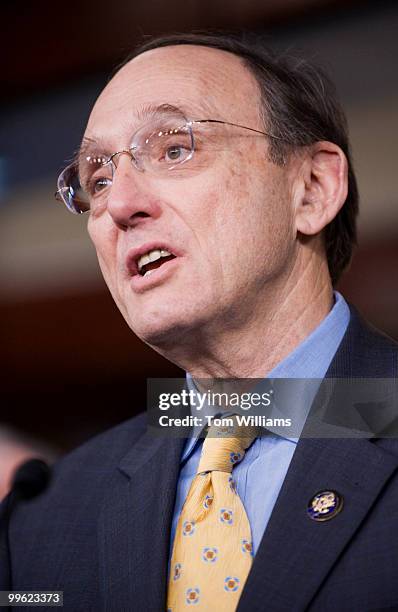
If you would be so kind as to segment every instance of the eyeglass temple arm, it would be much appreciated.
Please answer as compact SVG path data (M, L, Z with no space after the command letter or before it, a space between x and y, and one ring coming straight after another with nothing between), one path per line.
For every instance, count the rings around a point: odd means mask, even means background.
M259 134L267 136L274 139L283 140L283 139L279 137L269 133L245 126L238 124L233 123L220 120L208 119L206 120L193 120L187 123L190 123L188 124L201 123L214 123L228 125L251 131Z

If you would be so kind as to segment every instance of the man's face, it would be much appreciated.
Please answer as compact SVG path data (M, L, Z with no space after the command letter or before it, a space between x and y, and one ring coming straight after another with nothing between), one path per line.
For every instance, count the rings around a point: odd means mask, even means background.
M106 207L90 214L88 228L97 252L101 269L114 299L132 330L146 342L161 349L191 338L200 338L204 333L217 335L218 330L246 325L273 297L273 291L290 272L294 255L295 232L289 168L277 166L268 160L268 138L246 131L224 127L218 145L206 158L207 162L191 173L187 160L185 173L170 171L166 177L136 170L127 155L120 155ZM97 152L109 154L130 147L133 134L145 121L147 109L166 104L181 108L188 119L217 119L262 130L258 86L247 68L232 54L204 47L182 45L148 51L131 61L111 81L96 102L88 123L85 137L101 142ZM146 276L137 275L137 258L142 252L162 249L172 253L174 257Z

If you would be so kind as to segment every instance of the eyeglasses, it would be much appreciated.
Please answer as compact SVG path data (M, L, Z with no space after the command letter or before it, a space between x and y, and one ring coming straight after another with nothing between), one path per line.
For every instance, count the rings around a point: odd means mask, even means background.
M77 159L63 170L59 176L57 183L56 199L64 203L73 214L81 214L106 205L109 194L120 157L125 154L129 156L134 167L141 172L150 172L159 177L186 178L208 167L212 162L212 158L223 149L223 137L227 135L221 131L232 127L273 138L281 139L274 135L248 127L228 122L213 119L189 120L180 115L156 118L142 126L133 134L130 147L116 152L108 156L101 154L87 154L82 151Z

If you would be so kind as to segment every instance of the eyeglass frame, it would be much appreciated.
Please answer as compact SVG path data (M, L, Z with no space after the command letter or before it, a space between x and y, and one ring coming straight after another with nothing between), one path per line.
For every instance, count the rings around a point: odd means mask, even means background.
M284 139L268 132L262 131L246 126L221 120L211 119L201 119L199 120L188 120L181 126L178 129L188 126L192 128L193 124L199 124L208 123L226 125L243 129L274 139L283 141ZM105 161L101 163L101 166L105 166L111 162L117 169L117 167L113 160L116 156L123 154L127 154L130 156L132 164L138 171L142 172L146 171L144 169L139 167L135 162L135 157L133 153L134 147L130 147L132 148L119 150L111 154ZM66 189L70 189L68 187L58 188L54 195L56 200L62 202L72 214L84 214L90 211L90 208L84 211L80 211L72 209L65 199L61 192ZM69 169L76 166L77 162L76 160L64 168L59 175L57 181L57 187L63 174ZM192 132L192 149L190 155L178 165L184 164L192 158L195 151L195 143ZM141 130L142 126L131 136L133 141L135 134ZM173 166L168 169L171 170L176 166ZM134 150L138 150L136 146Z

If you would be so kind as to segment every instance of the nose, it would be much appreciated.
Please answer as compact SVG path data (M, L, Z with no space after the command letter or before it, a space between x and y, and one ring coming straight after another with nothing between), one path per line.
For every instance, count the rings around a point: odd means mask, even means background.
M142 170L141 165L139 163L134 150L130 149L131 150L123 150L116 152L111 156L109 161L113 162L112 163L112 169L116 169L118 165L119 159L122 155L126 155L130 158L131 162L138 170Z
M160 213L160 208L159 201L154 194L147 176L136 165L136 161L131 151L123 151L116 154L113 160L114 166L112 184L108 197L108 212L117 226L122 228L133 227L140 223L145 218L156 218Z

